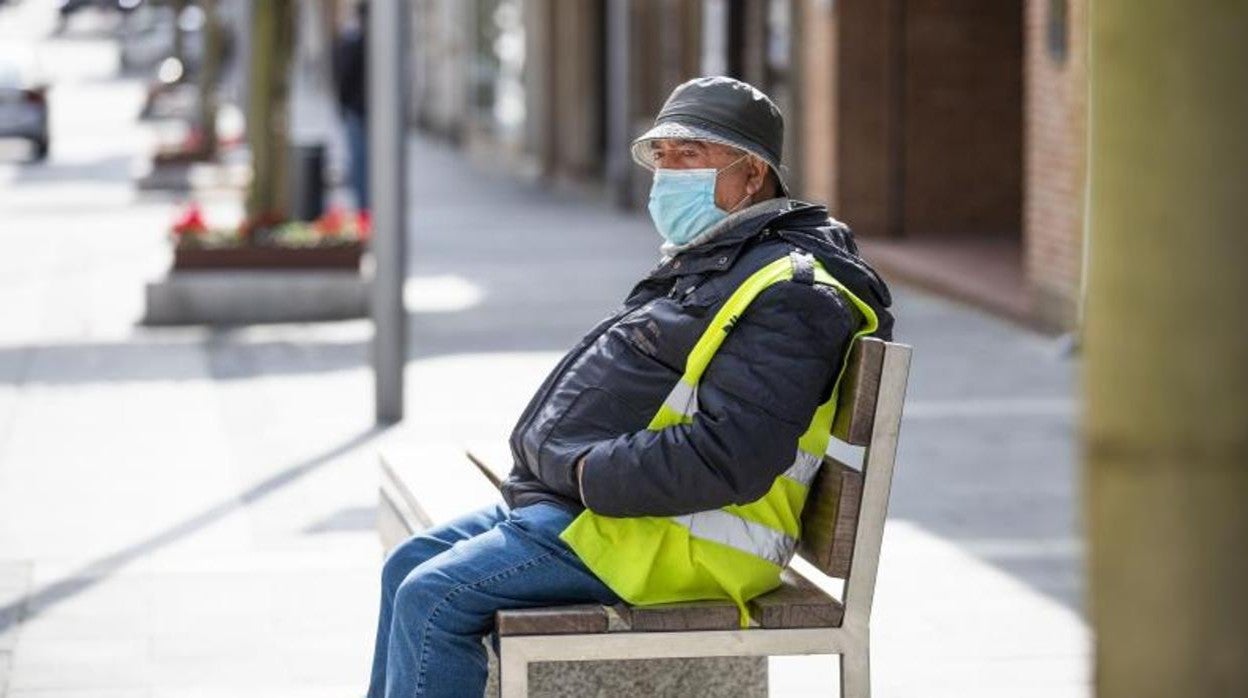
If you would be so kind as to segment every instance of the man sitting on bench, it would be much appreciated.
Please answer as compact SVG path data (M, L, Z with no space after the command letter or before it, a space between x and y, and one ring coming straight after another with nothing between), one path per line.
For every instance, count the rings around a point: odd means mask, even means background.
M483 641L498 610L579 603L646 604L709 599L731 599L746 621L746 601L773 588L796 548L802 504L825 450L848 348L858 335L892 338L889 289L859 256L850 231L822 207L790 199L780 168L784 122L775 104L758 89L732 78L710 77L688 81L671 94L654 125L631 146L634 159L655 172L648 207L662 242L663 261L635 286L621 307L591 330L554 368L522 414L509 440L515 464L502 489L504 502L412 537L393 551L382 568L382 595L369 697L481 696L488 675Z

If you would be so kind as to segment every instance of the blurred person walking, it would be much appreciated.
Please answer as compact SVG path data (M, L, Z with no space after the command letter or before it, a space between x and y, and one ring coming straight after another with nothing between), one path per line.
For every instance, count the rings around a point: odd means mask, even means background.
M343 120L349 156L349 177L358 211L365 212L369 210L367 113L367 40L368 2L362 1L356 5L356 23L346 28L335 40L333 55L334 86L339 109Z

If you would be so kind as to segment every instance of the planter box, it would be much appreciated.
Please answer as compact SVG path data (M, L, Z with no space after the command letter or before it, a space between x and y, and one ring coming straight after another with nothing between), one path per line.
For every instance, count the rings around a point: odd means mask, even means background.
M191 271L173 271L163 278L147 284L144 325L192 324L229 325L256 323L324 321L367 317L369 308L368 280L364 274L354 270L274 270L270 269L224 270L203 269Z
M261 247L219 248L175 248L173 270L206 269L331 269L358 270L364 246L358 244L318 248L283 248Z
M205 150L195 151L176 149L157 151L152 157L153 167L157 167L176 165L188 165L198 163L211 162L215 160L214 156Z
M183 164L171 164L157 165L153 164L148 170L136 178L135 183L138 189L142 191L170 191L182 192L190 190L190 166Z

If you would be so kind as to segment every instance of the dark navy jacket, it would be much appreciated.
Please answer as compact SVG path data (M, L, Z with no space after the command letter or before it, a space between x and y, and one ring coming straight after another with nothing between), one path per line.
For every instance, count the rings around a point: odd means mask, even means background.
M796 249L813 254L833 276L874 309L880 320L879 338L891 339L890 292L877 274L859 257L849 229L828 216L825 207L793 201L787 209L747 217L714 238L664 261L633 289L621 307L596 326L555 366L522 414L509 440L515 464L503 487L504 498L512 508L546 500L578 513L585 507L608 516L677 515L757 500L792 462L799 436L805 431L816 407L826 400L861 316L851 302L834 289L797 280L780 282L764 290L741 316L703 374L698 393L699 410L692 423L651 432L646 426L683 372L685 359L720 306L743 281L760 268ZM582 503L574 466L585 456Z

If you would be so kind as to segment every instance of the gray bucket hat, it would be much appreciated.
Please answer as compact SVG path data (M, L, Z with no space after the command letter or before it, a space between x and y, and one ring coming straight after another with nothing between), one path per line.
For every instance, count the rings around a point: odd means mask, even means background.
M670 95L655 120L655 126L632 142L631 155L637 163L651 170L655 169L649 142L659 139L701 140L723 144L751 153L766 162L775 174L783 194L788 195L781 158L784 130L783 117L774 102L754 86L731 77L715 76L695 78L680 85Z

